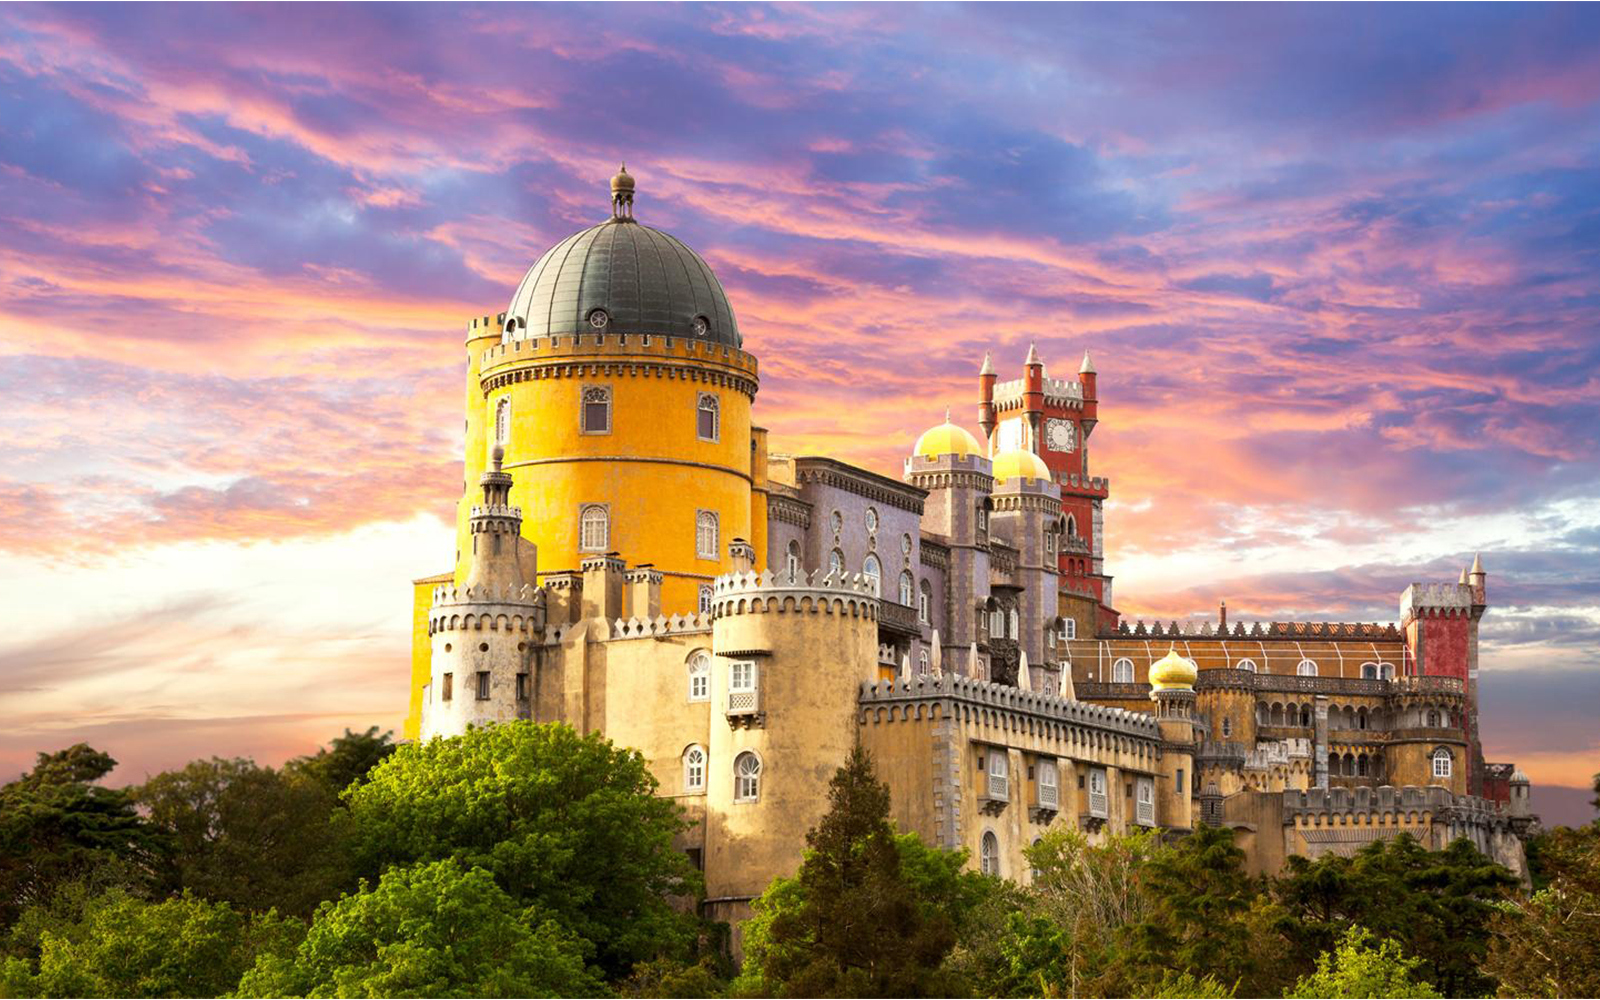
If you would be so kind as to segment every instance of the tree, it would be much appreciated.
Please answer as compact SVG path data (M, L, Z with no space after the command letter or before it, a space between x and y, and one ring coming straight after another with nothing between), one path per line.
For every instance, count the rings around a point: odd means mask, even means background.
M320 748L316 754L293 759L284 767L287 771L303 773L323 783L335 793L340 793L354 783L365 780L371 770L388 758L398 748L392 741L393 731L379 732L379 726L371 726L362 733L355 733L347 728L343 736L334 738L327 747Z
M297 925L271 914L252 917L221 903L206 902L189 893L159 902L140 900L119 889L98 893L68 890L58 904L71 914L56 913L42 920L36 934L15 934L12 947L23 954L7 959L0 974L0 995L19 997L174 997L219 996L232 991L260 951L291 948L298 934Z
M1299 980L1293 989L1284 995L1288 998L1392 998L1436 998L1441 995L1417 975L1422 960L1406 957L1398 942L1386 939L1374 945L1374 935L1364 928L1353 926L1344 931L1334 953L1323 952L1317 959L1315 973Z
M777 880L757 902L757 927L747 924L745 973L740 986L767 995L885 997L944 995L949 991L940 966L956 941L951 914L962 905L954 899L920 901L902 866L902 855L889 821L889 788L876 778L869 754L858 745L834 775L829 788L830 810L807 835L808 851L795 878ZM957 889L961 884L946 863L928 864L925 857L917 862L917 878L923 885Z
M208 899L229 902L248 910L273 910L308 918L319 904L353 882L347 852L329 817L338 804L337 790L304 773L260 767L247 759L214 759L195 761L178 770L159 774L132 791L135 801L147 811L150 823L168 837L176 849L159 871L158 888L168 892L189 889Z
M1576 829L1559 828L1542 836L1541 863L1547 883L1528 897L1502 903L1491 925L1493 936L1483 971L1498 980L1502 995L1529 997L1600 996L1600 895L1600 823Z
M462 736L404 745L344 794L349 810L338 821L348 824L359 863L368 876L390 868L454 858L467 870L478 866L493 874L500 888L520 905L532 907L597 947L596 960L609 977L620 979L634 962L688 947L694 936L694 920L672 909L667 898L698 892L698 874L672 840L685 827L676 803L653 795L656 785L638 752L616 748L596 733L581 737L567 725L515 722L472 729Z
M1288 913L1287 934L1296 947L1300 966L1308 966L1316 954L1332 951L1350 927L1360 926L1400 943L1408 954L1420 959L1423 976L1447 996L1479 996L1493 990L1493 982L1480 971L1489 940L1489 923L1503 894L1518 884L1511 874L1478 852L1467 840L1459 839L1441 851L1428 851L1407 834L1390 840L1373 842L1346 859L1332 854L1313 861L1298 856L1290 859L1286 875L1274 884L1275 895Z
M60 752L39 754L33 771L0 788L0 927L10 926L27 906L48 902L57 889L108 865L117 868L124 883L138 885L169 849L165 840L138 815L127 792L95 784L115 768L116 760L81 743Z
M360 890L320 907L306 936L292 955L264 954L238 983L238 997L534 997L598 995L604 987L585 967L586 945L535 906L523 907L497 885L493 874L481 868L466 869L451 859L386 871L375 889L363 882Z

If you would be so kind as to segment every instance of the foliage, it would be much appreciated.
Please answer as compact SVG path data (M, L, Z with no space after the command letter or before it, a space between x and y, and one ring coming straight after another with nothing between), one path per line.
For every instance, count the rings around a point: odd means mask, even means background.
M1493 982L1479 971L1487 951L1490 921L1502 896L1517 885L1515 878L1463 839L1440 851L1429 851L1407 835L1389 841L1375 841L1348 858L1331 855L1312 861L1299 857L1290 858L1287 874L1275 884L1275 895L1289 913L1288 934L1296 946L1301 965L1309 964L1310 956L1330 951L1352 926L1363 926L1381 937L1398 941L1408 953L1421 961L1422 974L1447 996L1480 996L1493 990Z
M295 759L286 764L286 770L302 773L320 782L336 793L343 791L353 783L364 781L373 768L388 758L397 748L392 739L392 731L379 732L379 726L372 726L360 734L347 728L342 736L334 738L329 746L320 748L316 754Z
M116 767L115 759L82 743L58 752L39 754L34 770L0 788L0 927L11 926L27 906L47 903L60 887L84 878L106 865L118 868L120 880L136 885L169 849L162 836L139 817L127 792L95 784Z
M1503 903L1492 922L1494 935L1483 971L1499 981L1501 995L1532 997L1600 996L1600 882L1600 824L1590 824L1577 830L1562 828L1543 835L1541 856L1547 884L1529 897Z
M19 997L174 997L219 996L232 990L260 952L291 948L299 927L272 914L249 916L223 903L210 903L189 893L159 902L146 902L119 890L94 894L69 886L33 927L21 926L13 937L13 949L23 953L7 959L0 974L0 995Z
M347 821L359 862L367 873L445 859L491 872L502 889L521 906L532 907L598 948L595 961L610 976L622 976L634 962L686 949L693 936L693 921L671 908L668 898L698 892L698 874L672 841L684 825L675 802L654 796L656 784L637 752L617 748L597 734L580 736L566 725L517 722L473 729L461 736L402 746L371 772L367 781L346 789Z
M1430 984L1420 979L1418 973L1422 960L1406 957L1398 942L1386 939L1374 945L1374 935L1363 927L1353 926L1344 931L1334 953L1323 952L1316 960L1316 972L1298 981L1293 990L1284 995L1288 998L1435 998L1440 996Z
M1140 995L1156 1000L1227 1000L1236 996L1234 989L1221 983L1214 975L1196 976L1189 972L1177 974L1167 971L1154 989Z
M286 768L283 772L258 766L247 759L195 761L181 769L160 774L132 791L136 802L148 811L149 821L177 847L160 869L158 887L170 891L190 889L207 898L255 910L273 909L307 918L322 900L332 897L352 881L346 849L328 818L338 804L337 791L314 775Z
M956 941L953 914L961 909L959 872L947 860L930 858L909 847L916 879L923 888L941 887L952 896L922 902L902 866L902 853L889 822L889 791L875 776L869 754L858 745L835 774L829 788L830 810L807 836L809 850L795 878L776 882L758 903L761 927L756 935L746 937L746 969L740 987L767 995L805 996L904 997L948 994L948 984L940 966Z
M492 874L481 868L465 869L452 859L386 871L375 889L363 882L360 891L321 905L306 936L292 955L265 954L243 977L236 995L244 997L300 996L319 997L527 997L599 995L604 987L585 967L586 946L535 907L523 907L497 885Z

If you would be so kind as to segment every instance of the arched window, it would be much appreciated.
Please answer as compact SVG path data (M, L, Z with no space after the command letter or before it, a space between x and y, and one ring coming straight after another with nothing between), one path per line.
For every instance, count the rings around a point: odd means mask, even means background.
M1257 667L1253 660L1247 658L1237 661L1234 665L1234 669L1251 672L1253 673L1257 671Z
M697 651L690 656L688 663L688 701L693 702L709 701L710 657L705 651Z
M1309 659L1302 659L1297 666L1297 675L1302 676L1318 676L1318 665L1313 661Z
M801 552L799 542L792 539L787 545L786 556L786 568L789 580L794 583L799 578L801 563Z
M1366 730L1368 727L1368 718L1365 707L1357 710L1356 719L1356 727L1360 730Z
M919 653L919 674L926 675L930 673L930 655L928 649L922 649Z
M1125 658L1119 658L1112 664L1112 682L1117 683L1132 683L1134 679L1134 665L1131 659Z
M1361 677L1364 679L1378 679L1378 664L1373 662L1366 662L1361 665Z
M509 430L511 401L509 397L503 397L496 403L493 439L496 444L503 445L509 440Z
M611 387L606 385L588 385L582 387L581 430L585 434L609 434L611 430Z
M1312 726L1312 712L1311 707L1303 704L1300 708L1300 726L1304 728L1308 728Z
M1012 608L1009 612L1008 618L1009 624L1009 637L1014 640L1019 639L1019 615L1016 609Z
M918 609L919 622L930 623L932 602L931 585L925 578L921 583L919 588Z
M1394 665L1391 663L1384 662L1379 664L1379 678L1385 680L1392 680L1394 676Z
M1363 754L1357 757L1357 776L1364 777L1369 776L1369 759L1367 755Z
M704 749L698 745L690 745L683 754L683 791L688 792L703 792L705 788L706 756Z
M982 835L980 851L980 869L983 874L999 878L1001 873L998 840L993 832L987 831Z
M868 554L863 563L863 575L866 577L872 593L876 596L881 593L881 562L875 554Z
M700 440L715 442L719 439L719 399L714 393L700 393L698 397L697 412L697 435Z
M753 752L745 751L737 756L734 763L734 779L735 783L734 798L735 802L753 802L758 800L759 796L762 765L760 760Z
M700 614L709 614L713 611L714 591L714 587L711 585L700 585L698 595L698 606Z
M716 560L718 556L719 520L717 513L706 510L698 510L696 516L696 549L698 558Z
M1440 718L1439 713L1435 710L1428 710L1426 718L1426 724L1428 728L1438 728L1440 724Z
M609 544L609 516L605 505L591 504L582 508L580 519L580 548L585 551L605 552Z
M836 548L830 552L829 561L829 573L836 580L842 578L844 571L844 555L842 551Z
M914 605L915 582L911 574L907 571L900 574L899 583L899 603L909 608Z
M1444 748L1435 749L1432 759L1433 765L1432 773L1435 778L1448 778L1452 776L1453 766L1453 757L1450 751Z
M1066 534L1068 538L1077 538L1078 532L1075 517L1069 514L1066 520Z

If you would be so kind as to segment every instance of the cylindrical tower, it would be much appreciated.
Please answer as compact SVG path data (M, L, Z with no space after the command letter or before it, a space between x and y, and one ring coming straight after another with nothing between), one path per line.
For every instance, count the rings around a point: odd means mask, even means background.
M1156 713L1162 739L1161 758L1165 781L1158 783L1159 822L1164 827L1186 830L1193 827L1194 731L1195 682L1199 672L1193 663L1178 654L1174 645L1163 658L1151 665L1148 676L1151 687L1150 698L1156 702Z
M614 552L630 564L649 564L662 574L662 612L691 613L709 603L711 580L728 570L726 540L753 537L751 405L758 386L757 360L740 348L741 338L725 293L708 265L683 242L635 221L633 177L620 172L613 182L613 218L569 237L543 255L522 280L503 318L500 339L468 362L478 387L467 426L485 429L468 443L467 476L482 469L489 447L504 446L506 467L518 476L512 498L525 510L524 535L537 545L543 573L574 573L588 557ZM467 518L462 516L457 582L464 580Z

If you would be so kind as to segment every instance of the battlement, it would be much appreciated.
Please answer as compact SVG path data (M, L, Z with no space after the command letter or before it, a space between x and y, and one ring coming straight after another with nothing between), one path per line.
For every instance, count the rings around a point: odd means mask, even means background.
M522 516L521 508L517 506L495 504L497 505L476 505L471 508L471 517L475 519L491 517L514 519L520 520Z
M1019 477L1007 481L993 492L995 511L1040 510L1052 514L1060 512L1060 488L1050 480L1023 479Z
M548 335L535 337L513 337L502 333L501 343L485 349L480 360L480 369L486 377L495 369L522 362L548 360L661 361L679 361L719 364L754 378L758 375L758 362L754 355L726 344L680 337L645 334L593 333Z
M1473 796L1459 796L1440 786L1386 786L1350 788L1317 788L1301 791L1288 790L1283 793L1284 825L1313 823L1339 816L1370 821L1403 814L1414 820L1425 814L1436 816L1447 815L1458 823L1498 823L1509 819L1496 802Z
M651 638L694 633L709 633L712 628L712 614L698 613L690 615L677 614L649 619L632 618L626 619L619 618L609 623L610 633L608 639L613 640Z
M1042 383L1045 405L1067 408L1081 408L1083 401L1083 387L1078 381L1043 376ZM994 389L994 405L997 411L1023 408L1026 389L1026 379L1016 379L996 383Z
M447 584L434 588L432 602L434 607L439 607L476 604L531 605L537 604L539 589L529 585L496 587L491 584L472 587L456 587Z
M1474 601L1473 589L1470 585L1458 583L1413 583L1402 593L1399 604L1400 620L1406 623L1417 617L1437 617L1470 614Z
M943 454L931 458L925 455L915 454L904 459L902 476L919 487L926 490L961 487L975 489L986 492L993 488L992 461L980 455L967 455Z
M1402 637L1395 624L1268 622L1234 622L1232 627L1214 626L1210 620L1171 622L1165 626L1159 621L1147 624L1141 619L1132 624L1123 618L1114 635L1138 637L1209 637L1263 639L1346 639L1368 641L1376 639L1399 641Z
M1109 496L1110 482L1109 477L1090 476L1077 473L1064 473L1057 473L1057 482L1059 486L1071 489L1080 496L1085 493L1098 495L1103 498Z
M502 334L505 326L505 313L501 312L493 315L471 318L467 325L467 339L476 339L488 336L498 336Z
M880 602L872 583L863 575L846 573L836 577L819 569L792 577L769 570L734 573L717 577L713 585L712 605L714 617L762 611L804 612L845 611L877 620Z
M862 682L857 702L862 709L916 702L949 701L974 707L1021 713L1041 720L1071 724L1146 739L1160 739L1158 722L1149 714L1065 699L1055 695L1021 690L1017 687L951 674L936 677L921 675L887 681Z

